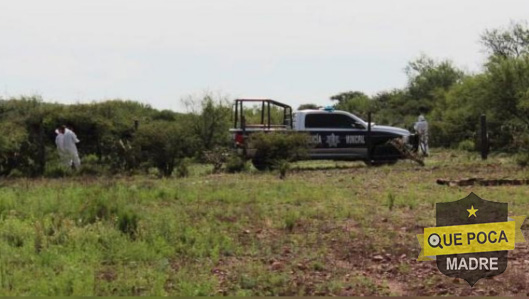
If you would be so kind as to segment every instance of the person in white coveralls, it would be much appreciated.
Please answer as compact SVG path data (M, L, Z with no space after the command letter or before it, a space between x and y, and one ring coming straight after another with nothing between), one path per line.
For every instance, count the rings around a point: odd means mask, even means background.
M80 142L74 132L62 125L56 132L57 133L56 142L59 154L64 164L69 167L73 165L75 169L79 169L81 162L79 157L77 148L76 144Z
M423 115L421 114L418 118L418 122L416 122L414 126L414 130L416 131L419 136L419 148L422 153L424 156L428 156L429 154L428 139L428 123Z
M65 157L64 148L63 143L64 145L64 130L60 129L62 128L60 127L55 130L56 136L57 134L55 141L57 147L58 153L61 163L67 164L65 162Z

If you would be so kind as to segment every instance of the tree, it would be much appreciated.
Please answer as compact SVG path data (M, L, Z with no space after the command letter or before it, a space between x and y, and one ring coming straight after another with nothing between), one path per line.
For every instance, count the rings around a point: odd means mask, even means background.
M491 58L496 57L506 58L511 57L519 57L522 55L529 53L529 30L526 23L511 23L509 27L505 29L498 29L486 30L481 36L481 42L485 49L491 56Z
M331 96L330 99L336 101L340 102L339 103L348 101L349 100L357 98L367 97L368 96L364 93L360 91L349 91L347 92L343 92L336 95Z
M0 133L2 133L4 146L2 146L0 156L1 169L0 174L7 174L16 168L25 175L32 176L37 176L43 173L46 165L45 146L45 133L43 123L43 116L46 115L48 106L43 103L41 97L23 97L4 101L0 101Z
M201 148L204 150L211 150L217 145L227 145L229 140L229 133L231 110L231 105L227 97L219 95L215 97L212 93L207 93L200 99L190 96L187 98L182 100L188 111L190 116L187 120L187 124L193 133L200 141Z
M398 126L405 126L411 124L417 116L413 114L412 115L407 107L406 109L406 104L409 99L409 96L406 90L400 89L396 89L389 91L384 91L377 94L372 98L373 103L374 121L380 123Z
M464 77L464 73L453 65L451 61L446 60L438 62L426 56L422 55L421 57L408 63L405 71L408 77L408 85L407 90L409 98L405 104L405 107L410 114L417 115L422 112L428 113L433 109L440 96L445 92L449 90L452 85L461 81Z
M339 102L333 106L337 109L351 112L363 118L367 118L368 112L372 111L374 107L373 103L367 95L362 92L358 91L348 91L333 96L329 99Z
M319 106L315 104L309 103L307 104L301 104L298 108L297 110L314 109L318 109Z
M498 119L509 120L512 122L517 122L527 126L529 125L529 54L525 54L518 57L511 57L495 59L487 64L487 69L486 73L487 79L486 85L487 91L486 101L484 103L489 109Z
M452 86L446 93L443 101L440 101L430 113L430 119L431 143L436 146L449 147L456 147L461 141L475 138L479 128L479 119L480 115L487 112L487 108L483 104L486 91L486 76L481 74L466 77L459 83ZM489 123L493 121L492 117L488 117ZM492 133L492 128L489 128L489 133Z
M444 100L438 100L434 109L431 113L431 126L432 136L435 136L434 143L444 146L452 146L465 139L473 138L478 130L478 119L481 114L487 114L488 129L491 145L497 149L515 146L514 142L517 136L526 132L529 125L529 54L509 57L493 56L486 65L484 73L466 77L460 82L454 85L445 93Z
M28 134L24 126L15 122L11 119L3 120L0 120L0 175L7 175L14 169L18 167L24 167L26 164L27 157L21 155L21 151L28 138Z

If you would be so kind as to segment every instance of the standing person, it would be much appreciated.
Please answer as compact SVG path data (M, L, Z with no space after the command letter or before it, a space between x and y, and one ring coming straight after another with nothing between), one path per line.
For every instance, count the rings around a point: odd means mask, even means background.
M64 149L67 159L72 162L74 167L79 170L81 164L76 144L80 142L77 138L76 134L70 129L63 126L64 130Z
M64 147L64 134L65 130L64 126L61 126L54 131L57 135L55 141L61 163L65 164L67 167L71 167L71 161L67 161L67 159Z
M418 118L418 122L415 123L414 128L417 133L419 136L419 148L422 153L424 156L428 156L429 154L428 139L428 123L425 118L423 114L421 114Z

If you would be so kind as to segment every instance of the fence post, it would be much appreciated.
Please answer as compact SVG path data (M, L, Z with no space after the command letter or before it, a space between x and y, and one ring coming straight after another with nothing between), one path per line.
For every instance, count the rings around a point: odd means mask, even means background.
M488 156L489 146L487 130L486 114L482 114L480 117L481 137L481 156L483 160L486 160Z
M370 164L372 160L372 148L371 131L372 113L370 112L368 112L368 119L367 138L367 142L368 160Z
M139 120L134 120L134 130L137 131L139 127Z

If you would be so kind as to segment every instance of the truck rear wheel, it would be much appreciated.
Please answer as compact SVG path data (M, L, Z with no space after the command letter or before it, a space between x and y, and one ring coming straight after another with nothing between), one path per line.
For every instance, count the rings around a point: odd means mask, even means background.
M270 169L271 169L271 165L270 165L263 159L259 157L255 157L252 159L252 163L255 168L260 171L264 171Z

